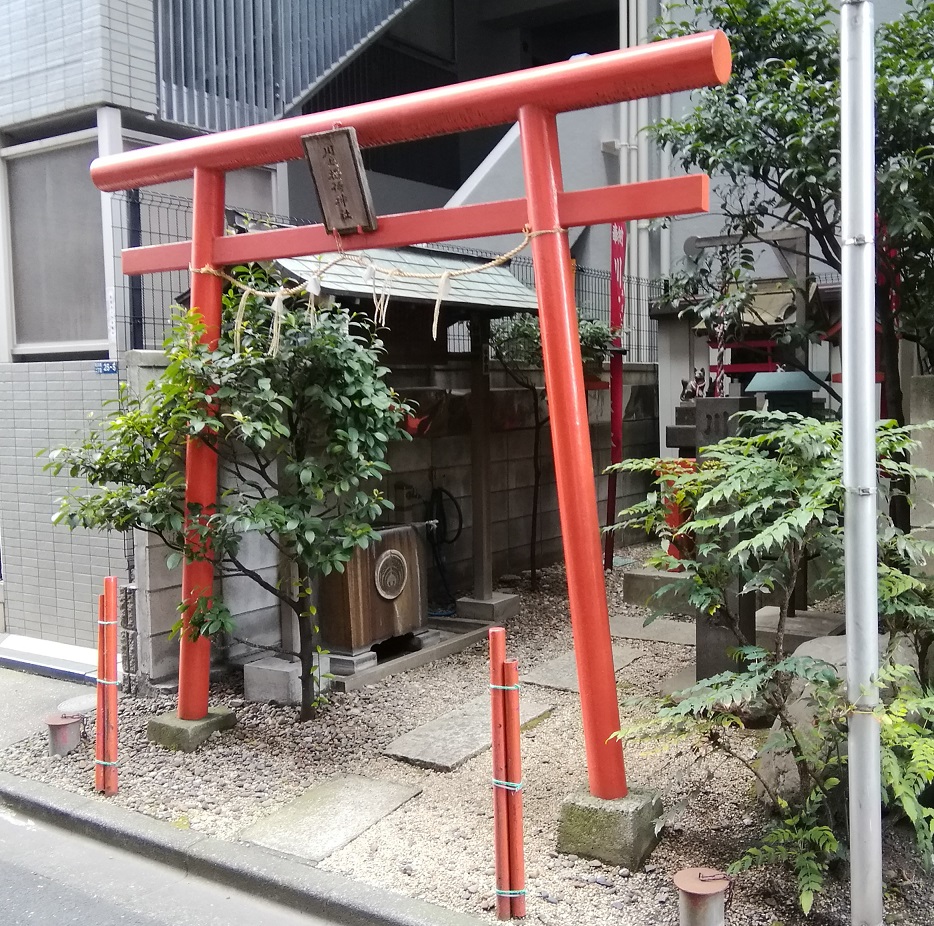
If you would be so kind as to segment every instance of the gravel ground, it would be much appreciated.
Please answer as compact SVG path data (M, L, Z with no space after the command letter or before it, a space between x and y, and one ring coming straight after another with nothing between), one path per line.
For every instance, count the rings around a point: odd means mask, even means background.
M312 723L297 725L294 708L244 702L235 688L214 690L211 701L235 708L239 724L231 731L216 735L196 754L169 754L146 741L146 718L174 707L174 700L122 699L120 709L120 791L115 803L182 826L231 840L246 826L280 807L315 783L343 772L420 784L423 793L321 863L321 867L493 921L492 818L488 751L449 774L414 768L380 755L393 738L485 691L488 670L484 645L348 694L335 694ZM670 877L681 868L703 865L723 868L759 836L766 817L755 802L751 775L727 760L629 747L626 756L629 784L657 791L668 810L664 838L641 873L555 853L556 823L562 798L586 782L578 696L540 688L533 696L556 705L551 716L523 734L524 793L529 922L551 926L678 923L678 903ZM849 922L846 882L830 879L806 921L795 906L792 879L780 869L746 873L737 880L728 916L731 926L789 926L800 923L841 926ZM563 570L547 569L535 594L521 580L522 610L507 626L509 650L524 670L568 651L571 644ZM930 925L934 891L911 852L911 833L887 821L885 831L886 920L911 926ZM48 757L45 735L40 734L0 752L0 768L80 793L93 793L92 737L68 758ZM690 647L627 640L642 655L619 675L621 696L653 693L658 681L675 673L694 658ZM611 611L645 612L623 602L620 571L607 578ZM639 709L623 706L624 723L639 716ZM758 732L748 731L751 755ZM626 551L640 561L645 548Z

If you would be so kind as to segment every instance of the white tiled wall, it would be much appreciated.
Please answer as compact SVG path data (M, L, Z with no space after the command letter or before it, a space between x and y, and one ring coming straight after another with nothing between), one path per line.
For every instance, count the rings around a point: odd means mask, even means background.
M43 471L46 450L71 442L85 430L89 411L100 410L104 401L117 396L116 376L96 374L93 361L56 362L0 365L0 531L2 550L6 628L7 632L83 646L96 646L96 599L106 575L116 575L125 581L126 559L122 535L70 530L52 524L51 518L71 481Z

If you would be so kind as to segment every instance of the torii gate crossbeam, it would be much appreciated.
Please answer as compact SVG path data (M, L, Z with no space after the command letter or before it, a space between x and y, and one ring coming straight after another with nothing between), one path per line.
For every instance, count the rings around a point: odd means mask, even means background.
M123 251L123 269L128 275L192 267L192 306L199 309L205 324L204 341L216 347L221 321L221 279L202 270L241 261L484 236L531 230L536 287L538 295L546 389L549 397L560 520L565 552L571 619L577 663L590 790L594 796L611 800L627 795L622 745L608 739L620 726L602 559L567 227L707 210L707 177L690 177L575 192L563 191L556 118L562 112L725 83L731 69L729 42L722 32L710 32L401 96L101 158L90 167L93 181L103 191L116 191L194 177L193 241ZM304 157L300 137L343 125L355 127L361 146L377 146L519 121L526 199L381 217L377 231L346 236L338 242L320 226L224 236L224 178L227 171ZM183 632L180 657L179 717L195 720L207 714L210 645L205 637L193 642ZM186 447L186 503L204 512L217 503L216 456L195 436ZM182 589L186 621L198 599L213 594L213 564L208 560L184 564Z

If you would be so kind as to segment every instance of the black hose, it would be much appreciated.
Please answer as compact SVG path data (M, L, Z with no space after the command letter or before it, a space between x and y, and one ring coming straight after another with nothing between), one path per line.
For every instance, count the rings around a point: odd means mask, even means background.
M450 616L456 613L456 598L450 587L442 553L443 545L452 544L458 540L462 533L464 524L463 513L458 501L450 491L442 487L433 488L426 505L426 519L429 523L428 537L431 547L434 561L447 597L446 605L441 609L430 609L433 616ZM457 526L452 535L450 534L446 504L446 498L452 503L457 516Z

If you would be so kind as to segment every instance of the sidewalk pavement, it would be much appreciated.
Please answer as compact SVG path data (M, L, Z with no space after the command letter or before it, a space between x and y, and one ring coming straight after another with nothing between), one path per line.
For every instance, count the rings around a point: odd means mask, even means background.
M321 870L303 861L252 845L205 836L108 803L105 799L75 794L19 776L0 772L0 802L21 813L140 854L199 876L244 889L284 905L330 919L342 926L480 926L480 920L354 881L342 875ZM89 686L0 667L0 749L44 729L44 719L64 700L93 691Z

